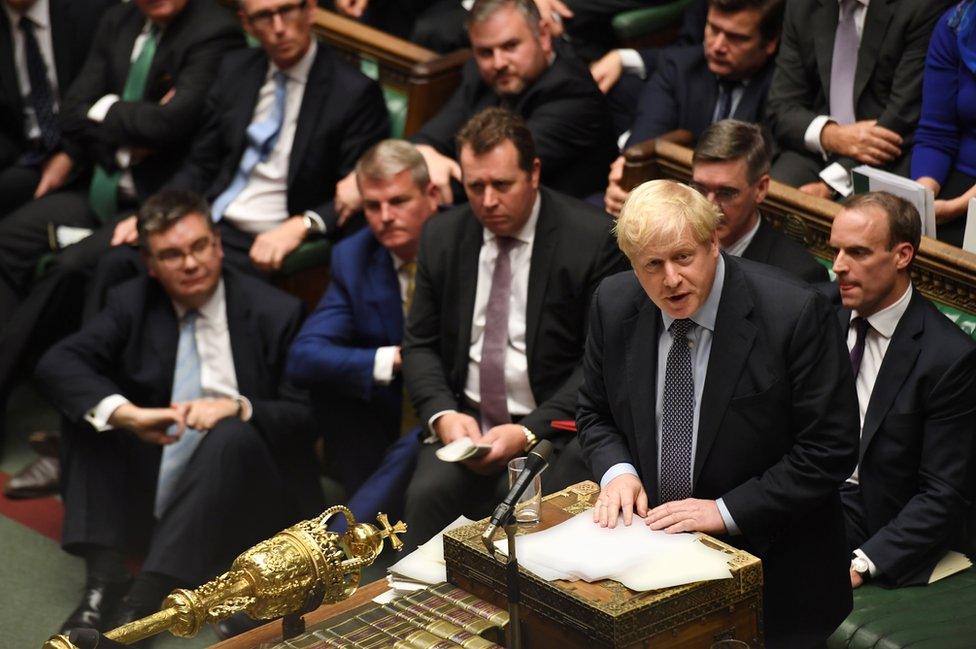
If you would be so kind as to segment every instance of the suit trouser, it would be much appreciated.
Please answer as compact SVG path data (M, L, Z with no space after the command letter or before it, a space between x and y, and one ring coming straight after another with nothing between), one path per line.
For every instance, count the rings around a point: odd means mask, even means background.
M35 166L29 166L13 164L0 171L0 219L31 200L41 177L40 169Z
M771 169L770 174L773 179L791 186L797 187L820 180L819 173L829 165L819 154L784 149L776 156ZM892 163L883 167L883 169L907 178L910 172L910 155L903 155Z
M88 544L128 551L145 552L142 570L167 575L187 585L197 585L226 569L237 554L292 522L282 506L284 490L281 475L261 435L251 424L226 418L204 436L178 482L171 502L158 521L153 518L153 505L161 452L159 447L145 443L126 431L95 432L86 424L65 426L62 487L65 503L63 546L69 552L81 551Z

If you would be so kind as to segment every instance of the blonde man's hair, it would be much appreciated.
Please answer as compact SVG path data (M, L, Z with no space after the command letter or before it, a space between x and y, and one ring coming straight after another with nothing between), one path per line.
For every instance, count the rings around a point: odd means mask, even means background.
M704 244L711 240L722 216L720 210L698 192L684 184L669 180L653 180L642 184L631 191L622 209L615 227L618 245L631 262L635 263L637 254L650 245L670 245L680 240L687 225L691 228L692 236L697 243Z
M421 190L426 190L430 180L428 168L422 154L409 141L397 139L385 139L370 147L357 162L355 168L357 183L363 178L381 181L389 180L400 173L409 170L413 181Z

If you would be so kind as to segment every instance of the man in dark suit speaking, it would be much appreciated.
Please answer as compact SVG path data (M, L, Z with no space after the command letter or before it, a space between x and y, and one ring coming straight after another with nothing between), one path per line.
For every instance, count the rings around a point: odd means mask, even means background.
M165 191L149 199L140 210L139 232L149 273L117 287L110 294L106 308L80 331L52 348L40 361L36 374L45 394L65 416L64 549L85 558L88 581L82 601L64 626L109 629L157 610L164 595L177 585L196 585L225 569L237 553L298 518L314 514L323 504L311 450L308 402L303 393L282 381L287 350L300 322L300 302L256 279L222 268L222 246L205 201L185 192ZM129 589L123 554L134 549L145 553L141 571Z
M605 280L594 294L577 416L584 457L603 488L593 518L602 525L630 524L635 511L653 529L674 532L699 531L720 536L763 559L764 611L767 647L819 647L852 608L842 513L837 488L850 474L856 459L856 396L832 309L819 293L766 267L720 253L716 233L720 212L692 188L661 179L639 186L630 196L617 223L617 241L634 268Z
M920 219L914 207L900 198L881 192L859 195L846 202L833 221L830 244L836 251L834 265L843 306L838 315L849 348L861 414L861 439L858 469L841 488L851 552L851 585L856 588L865 580L875 580L885 586L925 585L937 561L958 542L972 489L971 468L976 402L976 344L911 286L910 268L920 240Z
M540 163L535 154L532 136L523 120L505 109L491 108L473 117L457 136L468 204L430 219L423 231L418 255L416 289L403 340L403 368L407 389L431 441L419 452L417 468L406 494L407 546L425 541L461 514L478 517L487 515L507 491L506 463L532 446L537 438L550 438L558 448L566 440L550 427L551 420L571 417L579 384L588 305L593 290L603 277L623 268L623 261L610 233L611 219L597 208L539 186ZM488 454L461 464L442 461L435 456L436 441L446 444L463 437L492 446Z

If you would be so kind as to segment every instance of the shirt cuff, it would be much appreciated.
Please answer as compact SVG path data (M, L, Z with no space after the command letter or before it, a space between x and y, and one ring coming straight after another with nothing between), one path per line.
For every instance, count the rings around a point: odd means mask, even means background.
M869 573L872 578L876 577L879 573L878 569L869 557L859 548L853 551L854 554L860 558L864 559L868 565Z
M97 123L102 123L107 115L108 110L117 102L120 101L120 96L113 94L109 94L102 97L93 104L89 109L86 115L88 119Z
M239 394L235 399L240 405L240 412L239 417L241 421L249 422L253 415L253 406L249 399Z
M395 355L398 347L394 346L384 346L377 349L374 357L373 376L374 382L378 385L384 386L388 385L393 381L394 369L393 370Z
M853 187L850 176L850 172L840 164L835 162L821 171L819 175L820 179L841 195L845 197L850 196L853 192Z
M728 534L733 536L740 535L741 531L736 524L722 498L720 498L715 501L726 528Z
M435 422L443 415L451 413L455 413L458 411L451 409L440 411L431 416L427 422L428 434L422 441L426 444L430 444L438 442L439 438L433 428Z
M804 135L804 143L806 147L810 152L817 153L821 155L826 155L821 142L821 134L824 127L831 119L830 117L825 115L814 118L809 125Z
M113 429L113 426L109 425L108 421L111 416L120 406L131 403L128 399L119 394L113 394L103 399L84 415L84 419L94 427L99 432L104 432Z
M116 163L120 169L128 169L131 163L131 149L127 147L119 147L116 152L116 156L115 157Z
M629 474L637 477L638 473L633 465L625 462L621 462L611 466L604 474L600 481L600 487L602 491L612 480L621 475Z
M321 216L317 213L311 210L306 210L303 214L307 216L316 224L318 234L322 234L323 235L327 233L327 227L324 221Z
M646 68L643 59L637 51L633 49L618 49L617 52L621 60L624 72L636 75L642 79L646 79Z

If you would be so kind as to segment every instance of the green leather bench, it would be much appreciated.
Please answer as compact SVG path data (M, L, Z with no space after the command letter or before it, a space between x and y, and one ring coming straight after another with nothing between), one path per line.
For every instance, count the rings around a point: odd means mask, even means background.
M611 26L620 43L630 46L652 45L657 46L665 45L674 39L680 26L684 10L695 0L675 0L663 4L621 12L615 15L611 21Z
M976 645L976 570L971 568L930 585L897 589L887 589L868 584L854 591L854 610L828 640L827 649L898 649L910 647L914 649L973 649Z

